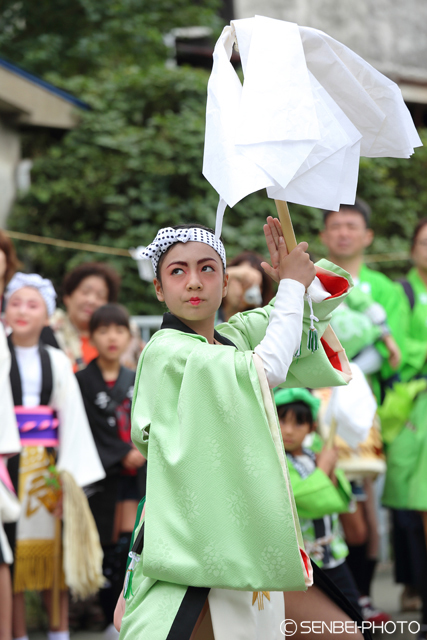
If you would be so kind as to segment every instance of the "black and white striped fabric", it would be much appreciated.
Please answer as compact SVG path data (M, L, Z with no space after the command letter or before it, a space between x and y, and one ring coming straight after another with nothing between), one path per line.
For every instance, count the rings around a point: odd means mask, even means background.
M161 255L172 245L178 242L186 243L190 241L201 242L210 246L220 255L225 271L226 267L226 257L224 245L221 240L215 238L215 235L208 231L196 227L192 228L179 229L175 229L171 227L167 227L159 230L153 242L139 253L137 259L151 259L154 272L157 276L157 268Z

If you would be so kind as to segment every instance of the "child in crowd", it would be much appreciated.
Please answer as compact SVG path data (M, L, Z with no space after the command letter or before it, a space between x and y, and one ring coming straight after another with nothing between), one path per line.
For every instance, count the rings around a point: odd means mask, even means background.
M145 459L131 442L130 410L136 372L121 366L120 359L128 347L131 337L128 313L124 307L111 303L98 308L89 319L90 341L99 355L89 363L87 367L76 374L80 387L93 436L106 473L106 478L92 486L89 503L97 525L104 552L103 572L107 579L106 588L101 590L100 596L107 622L112 626L114 607L121 590L131 536L140 499L145 493Z
M143 251L143 256L151 258L156 277L154 283L158 299L169 307L161 328L145 347L138 366L132 414L132 439L149 462L147 470L147 502L136 528L124 590L124 599L119 600L115 620L123 640L143 637L158 640L206 637L206 625L210 625L216 639L227 640L237 638L280 640L283 635L279 627L284 618L283 591L303 591L311 582L310 561L304 552L274 405L269 389L281 384L306 386L309 379L317 387L329 378L334 386L348 380L346 357L332 333L328 333L329 312L342 300L350 287L344 271L329 272L326 262L317 274L302 242L288 257L280 223L268 217L264 230L273 266L263 263L264 270L279 284L278 295L271 305L232 316L229 322L215 327L215 316L227 289L225 247L210 229L196 225L181 225L160 230L152 244ZM309 317L304 320L304 292L314 279L322 292ZM317 349L309 350L307 335L314 317L322 341ZM323 616L334 620L337 609L324 597Z
M345 560L348 553L347 547L341 535L338 513L348 512L352 494L351 488L342 471L335 468L338 458L337 449L324 447L317 456L303 444L307 435L314 431L320 400L314 397L307 389L298 389L278 389L275 393L275 401L278 412L281 432L288 462L290 477L306 550L309 555L323 570L346 596L356 609L359 609L358 601L359 595L353 578Z
M67 356L56 348L44 346L40 341L40 336L55 308L55 292L51 282L36 274L16 273L6 289L5 321L11 332L8 341L11 357L10 381L22 448L22 453L9 459L9 471L23 508L17 525L7 525L9 541L14 552L13 638L27 640L25 618L24 590L43 591L46 607L51 611L55 566L54 559L56 520L62 517L62 501L54 499L46 480L57 453L57 471L69 472L80 487L95 482L105 476L95 445L86 416L79 388ZM68 640L68 597L64 574L62 572L59 606L59 624L50 622L49 640Z

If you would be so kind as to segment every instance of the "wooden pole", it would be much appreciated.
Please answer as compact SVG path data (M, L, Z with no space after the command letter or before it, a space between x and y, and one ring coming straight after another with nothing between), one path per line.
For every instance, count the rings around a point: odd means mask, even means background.
M55 518L55 531L53 555L53 560L54 564L53 569L52 595L51 600L51 619L50 621L52 630L58 629L60 625L60 594L61 572L62 567L61 564L62 526L61 518Z
M327 449L331 449L334 447L334 443L335 437L337 430L337 423L335 417L332 417L330 426L330 430L327 439L326 443L326 447Z
M287 248L290 253L297 245L297 243L288 207L287 202L279 200L275 200L275 203L281 225Z

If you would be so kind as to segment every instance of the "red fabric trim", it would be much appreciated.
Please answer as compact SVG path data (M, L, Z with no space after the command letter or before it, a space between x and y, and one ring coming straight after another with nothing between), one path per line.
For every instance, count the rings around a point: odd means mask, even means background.
M307 577L308 576L310 575L309 568L310 565L309 564L310 562L309 557L305 551L300 547L299 548L300 552L304 566L306 573Z
M325 338L321 338L321 342L324 348L326 354L330 362L334 369L335 369L342 372L343 371L341 363L339 357L338 353L334 351L324 339Z
M324 272L318 271L316 275L326 290L328 292L332 295L327 299L338 297L344 294L348 290L349 286L347 279L341 276L334 275L330 275Z

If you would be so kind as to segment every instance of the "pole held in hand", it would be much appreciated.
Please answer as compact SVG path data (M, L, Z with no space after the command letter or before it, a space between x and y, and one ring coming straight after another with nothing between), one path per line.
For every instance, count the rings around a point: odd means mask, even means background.
M289 253L297 246L297 243L288 207L287 202L279 200L275 200L275 203L282 229L286 245Z

